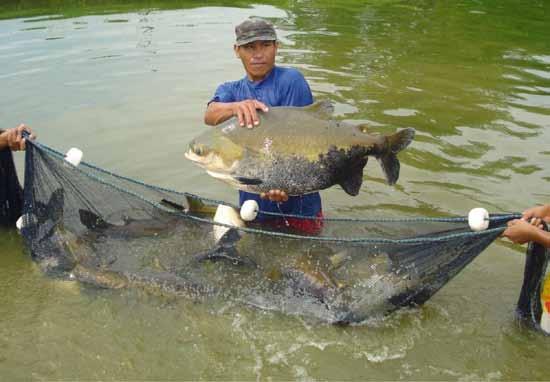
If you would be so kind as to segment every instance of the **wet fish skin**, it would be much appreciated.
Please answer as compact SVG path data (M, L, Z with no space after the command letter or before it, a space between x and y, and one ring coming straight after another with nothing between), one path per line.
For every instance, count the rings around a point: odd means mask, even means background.
M100 288L107 289L139 288L155 295L179 295L194 299L200 299L217 294L219 292L212 286L206 285L176 276L170 273L163 272L147 274L148 273L139 274L128 272L118 272L98 269L77 265L71 272L72 278L84 283Z
M105 235L111 237L130 238L148 236L154 236L161 234L172 232L176 227L178 222L181 221L179 217L174 217L170 219L148 219L138 220L128 219L121 225L112 224L104 220L96 214L88 210L80 209L79 214L81 223L93 232L99 235Z
M206 169L209 174L224 181L241 190L257 193L265 192L274 189L284 190L290 195L301 195L325 189L338 183L349 195L357 195L363 181L363 169L370 155L380 162L388 183L393 184L398 180L400 165L396 155L410 144L414 136L414 129L403 129L392 135L376 135L367 133L360 127L332 120L319 103L305 108L289 107L273 107L266 113L260 112L260 125L253 129L241 129L234 118L215 128L211 128L190 143L186 157Z
M237 266L243 266L253 268L257 268L258 266L250 257L241 255L237 250L236 246L241 237L237 229L231 228L219 239L215 247L206 251L194 255L193 257L194 261L199 262L212 261L210 262L225 261Z
M212 250L206 251L205 253L201 253L194 256L194 260L198 262L202 262L209 261L214 262L221 261L225 261L237 266L243 266L252 268L256 268L257 264L253 260L246 256L241 256L236 249L237 248L231 247L218 246Z

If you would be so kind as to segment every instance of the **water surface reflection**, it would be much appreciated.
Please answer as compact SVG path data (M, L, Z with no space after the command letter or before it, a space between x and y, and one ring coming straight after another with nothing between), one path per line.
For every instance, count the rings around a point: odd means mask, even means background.
M232 51L234 24L253 14L272 19L281 35L280 62L303 70L317 98L328 98L336 103L337 118L356 123L368 123L375 132L389 132L406 126L417 129L417 140L402 156L402 177L395 189L386 186L377 164L369 163L361 195L351 198L337 188L323 192L325 213L334 216L435 216L463 214L479 204L494 212L519 211L535 203L550 202L548 161L550 154L550 37L548 27L549 3L537 1L515 4L493 0L449 2L413 1L273 1L249 8L246 3L216 2L207 7L188 1L115 1L18 1L0 5L0 119L5 127L25 121L36 128L41 141L63 151L75 145L83 149L87 161L150 183L234 202L236 192L207 176L182 158L185 146L202 128L204 107L219 83L242 77L242 68ZM199 304L144 295L134 291L97 291L45 278L32 264L15 232L1 232L0 269L0 363L0 375L5 379L106 379L271 379L545 379L549 353L546 339L517 328L512 319L524 262L515 249L494 244L422 309L407 310L361 327L338 328L222 302Z

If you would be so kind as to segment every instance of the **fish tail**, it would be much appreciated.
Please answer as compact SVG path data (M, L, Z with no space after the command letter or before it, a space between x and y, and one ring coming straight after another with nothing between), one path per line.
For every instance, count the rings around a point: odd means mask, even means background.
M397 153L406 148L412 141L415 135L415 130L411 128L403 129L392 135L386 137L387 142L386 149L382 155L378 159L387 180L388 184L392 185L396 183L399 177L400 163L397 157Z

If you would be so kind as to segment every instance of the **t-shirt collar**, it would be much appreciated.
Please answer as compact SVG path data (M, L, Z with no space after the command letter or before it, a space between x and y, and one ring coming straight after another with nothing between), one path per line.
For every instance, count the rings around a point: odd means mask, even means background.
M257 81L253 81L248 78L248 75L245 75L245 79L247 82L249 84L255 87L261 86L264 83L271 79L271 77L273 77L276 67L275 65L272 69L264 79Z

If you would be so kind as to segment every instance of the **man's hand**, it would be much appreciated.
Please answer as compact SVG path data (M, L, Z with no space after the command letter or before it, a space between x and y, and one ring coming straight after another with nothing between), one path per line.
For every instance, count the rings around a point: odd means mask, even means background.
M289 198L286 192L281 190L271 190L263 194L261 192L260 197L264 199L268 199L273 202L284 202L288 201Z
M259 124L259 120L257 110L268 111L268 107L263 103L256 100L251 99L237 102L211 102L206 109L204 122L208 125L215 126L235 116L238 118L239 124L242 127L252 128Z
M25 150L25 143L26 139L22 137L24 130L30 134L30 139L35 139L34 135L29 127L21 123L17 128L11 128L4 131L1 136L3 142L11 151Z
M239 126L244 127L252 128L255 126L259 125L259 120L257 110L261 110L267 113L268 108L265 104L256 100L250 99L246 100L232 103L233 115L237 117L239 121Z
M522 213L522 220L529 221L535 218L541 219L545 221L546 223L550 223L550 205L546 204L546 205L539 206L530 208L526 210Z
M526 220L518 219L512 220L508 222L508 228L503 232L502 236L509 238L512 242L522 244L532 241L536 241L538 235L542 227L540 223L540 219L532 219L532 223L528 223Z

